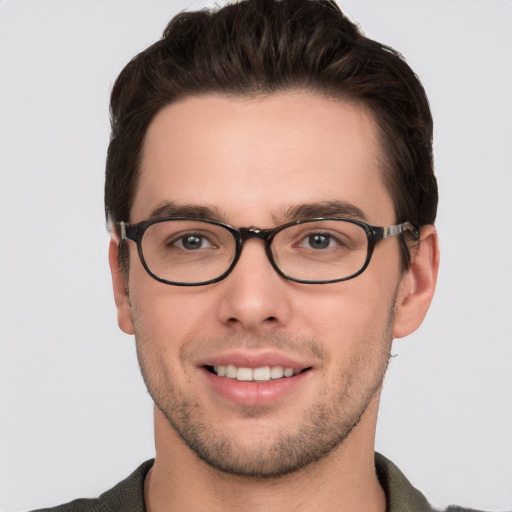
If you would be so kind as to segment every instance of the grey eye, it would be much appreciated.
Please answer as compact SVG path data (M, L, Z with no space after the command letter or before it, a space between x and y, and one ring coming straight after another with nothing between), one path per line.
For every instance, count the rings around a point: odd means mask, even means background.
M173 242L173 245L185 250L190 251L211 247L211 244L207 238L203 236L195 234L188 234L183 236L182 236Z
M307 245L314 249L324 249L330 246L331 237L326 235L320 234L313 234L307 237Z

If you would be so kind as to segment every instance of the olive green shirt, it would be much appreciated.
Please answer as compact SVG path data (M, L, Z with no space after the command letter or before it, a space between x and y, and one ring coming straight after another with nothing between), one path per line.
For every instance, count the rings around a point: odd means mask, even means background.
M153 459L144 463L127 478L108 491L104 493L97 499L80 499L51 509L41 509L32 512L145 512L144 499L144 479L153 464ZM424 496L415 488L410 483L395 465L377 452L375 458L376 472L387 498L387 512L437 512L428 502ZM453 506L448 508L445 512L478 512L470 509Z

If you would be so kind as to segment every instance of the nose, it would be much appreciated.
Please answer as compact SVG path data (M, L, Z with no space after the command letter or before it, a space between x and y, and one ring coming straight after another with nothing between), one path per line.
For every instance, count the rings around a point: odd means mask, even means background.
M265 242L257 237L245 242L239 259L234 269L219 285L221 295L218 305L219 320L231 329L237 331L258 331L285 326L289 320L291 315L290 293L293 286L291 282L279 275L272 266L265 252Z

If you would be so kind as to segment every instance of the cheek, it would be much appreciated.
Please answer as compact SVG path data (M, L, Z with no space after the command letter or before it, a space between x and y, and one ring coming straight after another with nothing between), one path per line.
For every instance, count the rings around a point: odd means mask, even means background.
M301 309L303 314L318 323L322 323L326 329L330 326L336 329L341 325L348 329L361 327L368 328L374 323L382 323L382 319L387 319L395 294L395 287L379 287L374 290L368 290L361 286L348 286L342 282L335 285L338 289L328 290L322 290L322 293L308 294L304 295L301 300L296 301L297 307ZM326 287L332 285L321 285Z
M175 352L179 346L199 336L202 331L204 336L205 326L213 327L213 305L206 302L204 294L199 294L197 289L174 287L151 280L145 279L132 289L130 294L132 302L132 313L137 339L140 344L150 343L158 349L162 355Z
M369 287L363 278L364 274L350 281L328 285L314 294L302 294L301 300L297 299L296 303L299 315L306 329L312 329L312 334L325 343L333 345L333 350L350 351L361 343L381 343L383 339L389 337L392 321L392 314L396 289L396 283L390 283L380 286Z

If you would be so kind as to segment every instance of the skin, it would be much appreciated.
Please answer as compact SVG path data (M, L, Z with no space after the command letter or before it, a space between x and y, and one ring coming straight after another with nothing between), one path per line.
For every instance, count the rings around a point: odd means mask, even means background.
M140 365L155 406L156 462L146 481L145 497L148 510L201 510L385 510L385 499L374 472L373 451L379 396L393 338L407 335L421 324L433 296L438 266L437 234L432 226L423 227L421 241L413 250L410 270L401 273L397 237L378 243L367 271L351 281L320 285L297 284L280 277L270 265L261 240L248 240L235 270L222 282L200 287L174 287L157 282L145 272L130 241L130 272L126 283L117 267L117 240L111 242L110 257L119 324L124 333L135 334ZM393 202L381 179L380 153L375 122L364 108L300 92L289 92L251 99L212 95L184 99L161 110L149 127L144 144L141 174L129 221L133 223L146 219L169 201L176 207L200 206L212 208L217 218L234 226L269 228L287 222L290 208L314 204L319 217L326 202L340 200L360 208L367 222L376 225L395 225ZM271 358L308 370L290 380L289 390L276 391L275 383L258 393L247 392L249 384L228 383L228 394L218 391L204 365L233 359L256 367ZM260 399L267 388L270 398Z

